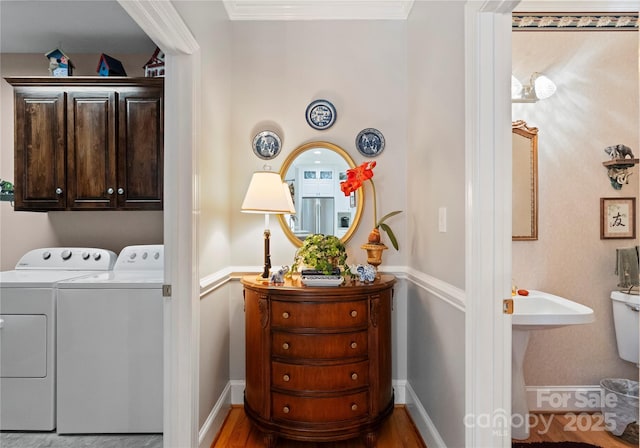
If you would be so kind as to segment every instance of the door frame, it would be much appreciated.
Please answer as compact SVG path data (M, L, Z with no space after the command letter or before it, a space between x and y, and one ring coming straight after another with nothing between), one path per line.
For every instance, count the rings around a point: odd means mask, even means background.
M510 297L511 261L511 113L510 85L511 61L511 12L519 1L468 1L465 6L465 175L466 182L465 279L466 302L465 317L465 442L468 447L511 447L511 318L503 314L503 299Z
M171 295L164 300L164 390L163 446L168 447L198 447L199 353L199 298L197 213L199 206L199 188L194 179L198 179L198 167L197 163L200 110L201 60L200 47L172 3L165 0L117 0L123 8L165 54L164 161L164 211L163 216L165 255L164 283L171 286Z

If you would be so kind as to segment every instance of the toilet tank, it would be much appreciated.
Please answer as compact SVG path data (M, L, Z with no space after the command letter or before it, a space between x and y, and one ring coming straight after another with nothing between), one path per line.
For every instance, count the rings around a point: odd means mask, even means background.
M635 364L639 364L640 350L639 344L640 334L640 325L639 321L640 309L640 296L617 291L613 291L611 294L613 309L613 314L618 351L621 358Z

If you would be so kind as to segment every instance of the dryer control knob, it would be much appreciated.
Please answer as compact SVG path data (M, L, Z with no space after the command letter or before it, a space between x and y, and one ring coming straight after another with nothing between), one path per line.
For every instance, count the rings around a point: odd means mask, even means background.
M129 258L132 260L136 258L137 254L134 252L130 254Z
M90 254L86 251L82 253L82 259L84 260L88 260L90 258Z
M99 252L95 252L93 255L94 260L98 261L99 260L101 259L101 254Z
M50 258L51 256L51 252L47 251L46 251L42 254L42 258L45 260L51 259Z
M147 252L143 252L142 257L143 260L146 260L148 256L148 253Z
M66 249L61 254L61 256L63 260L67 260L71 258L72 254L72 253L70 250Z
M160 254L159 252L155 252L154 255L154 259L156 259L156 260L160 258Z

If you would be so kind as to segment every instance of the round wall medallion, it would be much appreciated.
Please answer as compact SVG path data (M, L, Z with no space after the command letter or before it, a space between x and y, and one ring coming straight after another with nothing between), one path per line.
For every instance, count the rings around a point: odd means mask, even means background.
M268 160L277 156L281 149L281 141L278 135L271 131L262 131L255 136L253 140L253 151L259 158Z
M384 150L385 144L385 139L381 132L373 128L368 128L363 130L357 135L355 143L360 154L367 157L374 157L380 154Z
M336 110L332 103L326 100L323 99L317 100L310 103L306 110L306 119L308 123L312 128L320 130L327 129L333 125L336 119Z

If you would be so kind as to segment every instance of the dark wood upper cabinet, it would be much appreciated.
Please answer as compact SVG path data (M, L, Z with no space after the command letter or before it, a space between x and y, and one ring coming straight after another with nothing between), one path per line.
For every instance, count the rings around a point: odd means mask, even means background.
M14 111L15 127L15 179L14 183L16 209L21 210L31 209L62 210L66 208L66 202L63 194L66 187L66 177L65 160L66 148L65 96L63 92L38 91L28 90L16 90Z
M5 78L14 87L15 109L15 209L29 211L70 210L161 210L163 206L163 117L164 98L162 78L99 78L95 77L37 78Z

